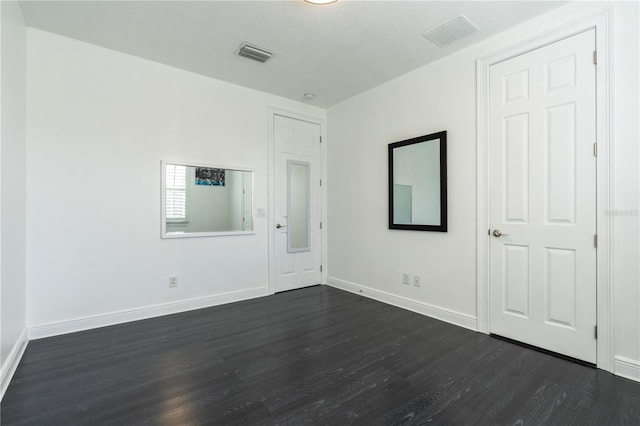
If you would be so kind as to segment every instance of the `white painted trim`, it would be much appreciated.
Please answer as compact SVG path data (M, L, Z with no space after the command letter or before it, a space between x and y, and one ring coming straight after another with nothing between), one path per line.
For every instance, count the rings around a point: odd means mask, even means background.
M476 82L477 122L477 162L476 173L477 209L476 216L477 220L476 229L477 234L476 245L476 278L477 282L476 299L477 331L489 334L489 301L488 289L489 241L487 233L489 228L488 177L488 136L487 131L488 109L488 93L489 81L488 64L478 59L476 66Z
M611 110L612 100L612 81L611 38L612 30L611 19L612 11L608 8L594 14L578 19L560 27L542 34L535 38L491 54L477 60L477 224L476 256L478 332L489 333L490 328L488 268L489 260L489 238L486 231L489 229L488 204L489 190L487 177L490 165L487 153L488 87L489 69L491 65L593 28L596 28L596 48L598 52L597 78L597 138L598 146L597 169L597 216L598 242L597 265L597 321L598 325L597 362L598 368L613 372L615 326L612 307L614 282L613 272L610 267L613 257L613 222L606 213L613 204L613 127Z
M619 356L615 356L615 368L614 370L616 375L640 382L640 361L631 359L625 357Z
M113 325L183 312L266 296L268 295L268 287L260 287L251 289L172 302L139 308L125 310L69 320L28 327L28 335L31 340Z
M612 53L614 49L612 42L613 26L613 12L608 10L594 18L596 31L596 48L598 53L597 78L597 105L598 111L596 120L598 150L597 163L597 236L597 316L598 330L597 353L597 367L611 372L614 371L615 343L615 299L614 295L615 283L615 270L610 266L614 264L614 222L608 213L614 205L615 185L614 173L615 167L614 163L615 155L614 147L613 96L614 90Z
M357 294L385 303L443 321L448 323L475 331L477 330L477 322L475 317L445 308L440 307L412 299L396 295L351 282L328 276L327 285Z
M27 329L25 328L20 335L2 366L0 370L0 400L2 399L20 362L28 344L27 333Z
M268 213L268 236L269 294L275 294L275 258L275 214L275 154L274 123L276 115L287 117L316 124L320 126L320 134L322 139L321 150L321 177L323 184L321 188L321 219L323 226L320 232L322 237L321 258L321 262L323 269L321 276L322 283L327 283L327 202L327 130L326 119L322 117L302 114L278 107L268 107L268 188L269 192Z

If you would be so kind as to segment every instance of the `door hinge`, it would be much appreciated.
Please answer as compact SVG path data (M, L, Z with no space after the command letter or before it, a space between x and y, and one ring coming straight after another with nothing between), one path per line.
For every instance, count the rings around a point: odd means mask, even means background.
M597 65L597 51L593 51L593 61L594 65Z
M597 143L594 143L593 146L593 154L596 158L597 156Z
M594 234L594 248L597 248L597 234Z
M597 327L597 326L598 325L594 326L594 337L596 340L598 336Z
M320 136L320 137L319 140L320 138L320 143L322 143L322 136Z
M320 272L324 271L323 270L323 266L321 264L320 266Z
M323 227L323 225L321 221L320 223L320 229L324 228Z
M322 186L322 179L320 179L320 186Z

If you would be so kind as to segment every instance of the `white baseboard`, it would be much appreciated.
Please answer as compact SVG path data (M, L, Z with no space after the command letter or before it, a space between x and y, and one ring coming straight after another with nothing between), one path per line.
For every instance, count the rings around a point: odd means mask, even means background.
M331 277L327 277L327 285L354 293L395 306L428 316L443 321L475 331L477 331L477 319L476 317L411 299L343 280Z
M2 399L21 360L28 343L27 334L27 329L25 328L20 335L0 370L0 400Z
M631 359L625 357L619 356L615 356L614 366L614 373L619 376L623 377L640 382L640 361Z
M269 287L261 287L246 290L190 299L109 313L34 326L28 327L28 335L31 340L113 325L198 309L265 296L269 294Z

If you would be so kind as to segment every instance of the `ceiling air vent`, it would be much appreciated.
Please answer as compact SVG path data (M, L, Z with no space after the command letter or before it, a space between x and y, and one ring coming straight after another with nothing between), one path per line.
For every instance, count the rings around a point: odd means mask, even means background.
M422 34L426 38L440 47L445 47L480 30L475 25L463 15L458 15L441 25Z
M241 56L258 61L263 63L267 61L272 55L272 53L251 45L245 42L243 42L237 52Z

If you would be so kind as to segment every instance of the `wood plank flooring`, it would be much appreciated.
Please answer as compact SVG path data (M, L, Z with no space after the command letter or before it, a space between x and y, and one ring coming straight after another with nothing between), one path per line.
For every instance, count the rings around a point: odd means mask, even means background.
M640 425L640 383L448 324L430 318L329 287L319 286L247 301L30 342L0 407L2 425L291 425L421 425Z

